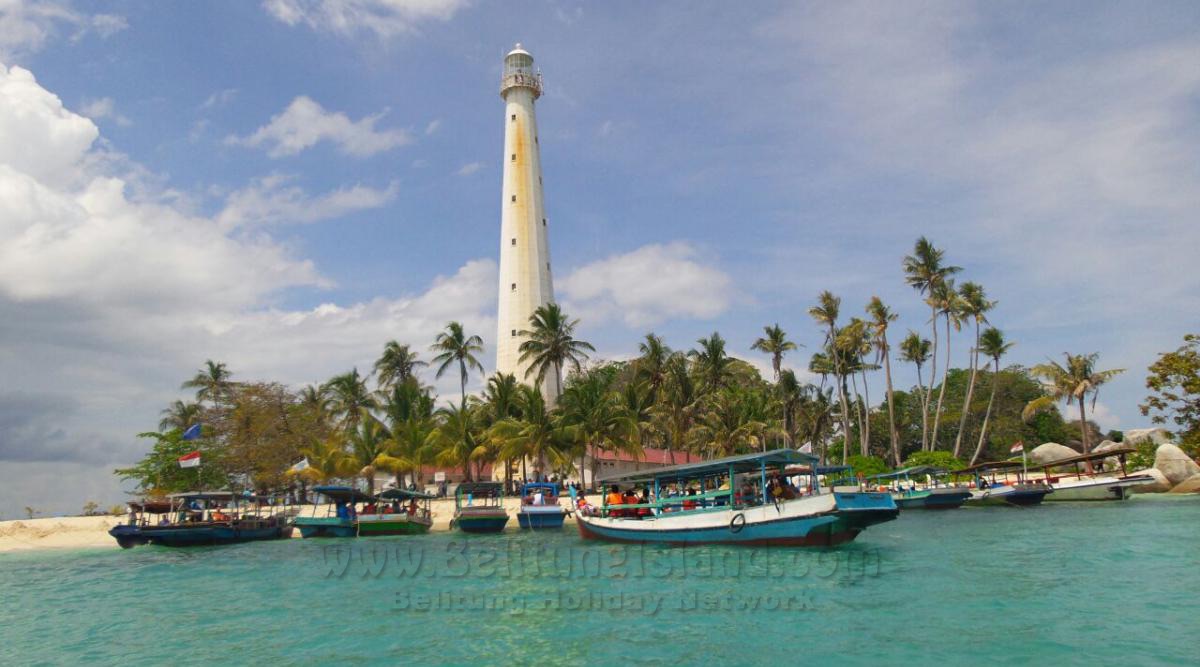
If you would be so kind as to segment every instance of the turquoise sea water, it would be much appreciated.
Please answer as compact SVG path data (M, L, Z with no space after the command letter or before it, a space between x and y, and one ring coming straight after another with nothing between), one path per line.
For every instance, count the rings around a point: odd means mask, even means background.
M581 542L572 529L554 534L455 535L330 541L296 540L183 550L143 547L130 550L49 551L0 555L0 664L55 663L463 664L525 661L534 664L744 664L770 661L782 664L910 664L931 659L982 664L1197 664L1200 586L1200 497L1141 497L1124 503L1050 504L1034 508L973 508L939 513L910 511L839 549L645 548Z

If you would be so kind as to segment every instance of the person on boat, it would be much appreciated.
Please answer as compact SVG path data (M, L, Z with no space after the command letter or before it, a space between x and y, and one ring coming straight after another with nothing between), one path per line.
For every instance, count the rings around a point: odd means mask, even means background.
M365 514L377 514L377 507L374 502L370 502L364 506L362 513Z
M637 509L637 514L639 519L643 519L652 518L653 512L650 507L642 507ZM647 505L651 504L649 489L644 487L638 500L639 504Z
M624 505L634 505L638 504L639 500L635 489L631 488L629 490L625 491L622 497L622 501ZM625 509L623 513L626 518L636 519L640 517L638 512L638 508L631 508Z
M625 515L621 507L624 503L624 498L617 485L612 485L609 492L606 497L606 504L609 508L609 516L619 518Z
M532 504L536 506L544 506L546 503L544 492L542 489L536 489L532 497Z
M692 487L688 487L685 499L682 505L684 511L696 509L697 505L695 497L696 495L696 490Z
M407 510L407 514L410 516L415 516L417 513L419 508L418 506L418 502L416 498L411 498Z

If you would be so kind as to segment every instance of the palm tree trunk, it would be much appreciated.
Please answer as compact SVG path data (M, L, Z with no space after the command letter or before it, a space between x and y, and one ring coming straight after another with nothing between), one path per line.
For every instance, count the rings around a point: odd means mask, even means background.
M893 456L894 464L897 468L901 464L898 440L898 433L896 429L895 422L893 399L893 389L890 368L890 351L887 343L886 330L882 335L882 341L884 354L889 420L889 432L891 448Z
M467 380L467 372L465 362L460 359L460 376L461 398L460 409L465 410L465 384Z
M1080 417L1081 441L1084 455L1090 453L1090 447L1085 412L1085 403L1084 398L1081 394L1078 399Z
M936 306L931 306L932 320L932 338L930 372L930 382L928 387L924 392L923 410L927 423L930 406L929 403L932 396L932 390L934 381L936 376L938 340L937 321L937 310ZM933 447L932 442L927 431L923 433L923 439L922 448L926 451L932 451Z
M976 328L975 345L972 351L971 358L971 370L968 387L962 410L958 432L956 436L955 445L953 451L953 457L958 458L960 452L961 444L969 412L970 403L973 397L973 390L976 382L980 335L978 318L976 321Z
M849 421L849 407L847 403L845 387L845 378L841 371L836 346L836 332L831 321L829 329L830 352L834 362L834 371L840 380L838 385L839 393L839 397L842 409L842 413L841 418L843 430L843 464L848 455L848 444L850 436Z
M869 389L868 380L865 368L862 372L864 384L863 390L864 392L864 403L863 407L864 415L864 427L863 436L860 440L861 450L861 456L869 456L870 436L871 427L870 420L870 410L871 404L869 396Z
M922 378L921 369L921 365L917 363L918 385L918 396L921 402L922 408L922 451L926 451L926 444L928 440L928 415L926 407L928 394L925 390Z
M931 450L936 449L939 426L950 363L950 345L951 343L949 313L946 316L946 357L944 361L943 378L939 392L939 396L934 417L934 422L931 440Z
M995 359L995 370L992 381L991 393L983 422L981 427L981 431L977 446L969 465L975 465L982 451L987 434L987 430L999 380L999 359Z

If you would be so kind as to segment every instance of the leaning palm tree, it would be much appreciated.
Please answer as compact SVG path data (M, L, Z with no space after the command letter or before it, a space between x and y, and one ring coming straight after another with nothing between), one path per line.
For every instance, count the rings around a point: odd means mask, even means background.
M945 251L937 248L923 235L915 242L913 254L903 258L903 269L906 276L906 282L924 297L932 297L934 290L952 275L961 271L960 267L943 265ZM931 303L927 298L926 302L931 306L932 350L929 387L921 389L925 399L922 406L924 412L923 423L928 423L929 403L937 370L938 316L939 312L936 303ZM922 450L930 449L927 429L923 429Z
M431 349L437 353L433 360L438 366L435 377L440 378L455 363L459 365L461 395L460 410L466 411L465 385L471 368L484 372L483 367L475 355L483 352L483 340L477 335L466 336L461 322L453 321L448 323L444 332L439 333Z
M995 301L989 301L982 286L973 282L966 282L959 288L960 306L960 313L963 318L974 320L975 328L975 344L971 351L970 364L970 374L958 430L953 451L953 457L958 458L970 410L978 369L981 324L988 324L986 315L995 305Z
M943 366L943 373L936 406L933 412L933 423L930 441L930 451L937 448L940 421L950 365L951 343L951 325L957 331L961 329L962 318L961 311L961 302L953 280L945 279L934 287L928 301L945 320L945 348L946 354Z
M525 374L525 380L534 375L537 386L541 386L548 375L553 374L556 397L562 394L562 368L569 362L576 372L581 371L581 362L588 359L587 351L594 352L595 348L590 343L574 338L574 331L579 321L570 319L558 304L552 302L538 307L530 318L531 330L518 332L524 339L519 348L520 354L519 363L528 365Z
M993 361L993 368L991 392L982 424L979 438L976 449L971 459L971 465L975 464L981 455L987 436L987 432L998 385L1000 378L1000 358L1013 347L1014 343L1006 341L1002 332L994 327L990 327L981 333L977 350Z
M902 341L900 345L901 352L900 360L914 364L916 368L918 381L917 387L918 397L922 406L922 452L926 449L928 438L928 403L929 395L922 380L921 371L925 363L929 361L931 353L931 342L927 339L922 339L916 331L909 330L908 334Z
M184 389L195 389L198 402L208 401L215 406L219 403L228 395L232 385L230 381L231 373L225 364L207 360L204 367L196 372L194 377L180 385Z
M878 367L865 361L865 357L873 350L871 335L866 322L858 318L851 318L850 322L838 332L836 346L841 368L851 379L855 396L854 407L859 426L859 436L860 454L867 457L870 438L870 427L869 414L870 410L869 387L866 373L871 370L877 370ZM862 376L863 394L858 393L858 376Z
M159 425L160 431L164 432L176 429L183 431L198 422L202 409L200 404L176 400L166 409L161 412L163 416Z
M843 439L843 462L848 454L848 444L850 436L849 417L849 410L844 383L845 375L843 371L840 356L836 351L838 332L836 322L840 312L841 299L827 290L820 293L817 305L809 308L808 312L817 322L827 328L826 333L825 345L830 353L829 357L835 377L839 380L836 384L842 411L841 416Z
M787 339L786 333L777 323L772 326L764 326L764 336L759 338L752 344L751 348L771 355L771 359L775 382L779 382L783 357L789 351L797 349L797 344Z
M870 319L872 337L876 352L876 363L883 359L887 388L888 413L890 442L894 466L899 467L901 462L898 432L896 428L893 391L890 363L890 349L886 335L889 325L897 319L898 315L892 312L882 301L879 297L873 296L866 309Z
M423 361L419 361L417 353L411 350L409 345L399 343L395 340L386 342L383 354L375 363L374 368L380 388L386 391L394 385L416 380L416 369L428 365Z
M1094 409L1100 386L1124 371L1124 369L1097 371L1095 365L1099 353L1074 355L1064 352L1066 362L1065 366L1052 361L1035 366L1030 370L1033 375L1042 379L1048 395L1029 402L1023 412L1023 418L1028 420L1034 415L1061 400L1068 404L1074 400L1079 406L1081 440L1084 454L1090 453L1090 445L1087 427L1085 401L1088 394L1092 394L1092 405Z

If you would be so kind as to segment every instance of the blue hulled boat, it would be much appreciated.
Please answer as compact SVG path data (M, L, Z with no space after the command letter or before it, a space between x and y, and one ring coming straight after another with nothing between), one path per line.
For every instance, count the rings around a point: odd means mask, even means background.
M607 477L601 481L610 486L609 497L601 508L585 505L575 517L582 537L622 542L674 544L678 545L709 544L831 546L851 541L869 526L894 519L899 510L889 494L856 490L828 490L821 487L815 457L793 450L783 449L764 453L730 457L701 463L666 467ZM649 502L621 503L621 487L636 487L652 492Z
M229 492L189 492L169 495L165 501L129 503L130 511L128 523L116 526L108 531L122 548L151 544L170 547L180 547L227 544L250 541L290 538L293 528L287 512L277 513L269 498L242 495Z
M895 502L902 510L915 509L953 509L961 507L971 496L971 490L938 482L948 473L945 469L929 466L915 466L893 472L872 476L867 481L881 482L887 485L880 489L890 492Z
M469 533L498 533L503 531L509 518L507 512L503 506L503 488L500 482L469 482L458 485L455 492L456 510L450 526Z
M316 486L311 489L313 493L325 499L326 515L317 517L318 505L314 503L311 516L297 516L294 523L300 531L302 538L327 537L356 537L358 533L356 504L373 502L375 497L348 486Z
M541 530L546 529L561 529L566 515L566 510L559 505L559 485L555 483L543 482L525 483L521 489L522 503L517 515L519 526L523 529Z

